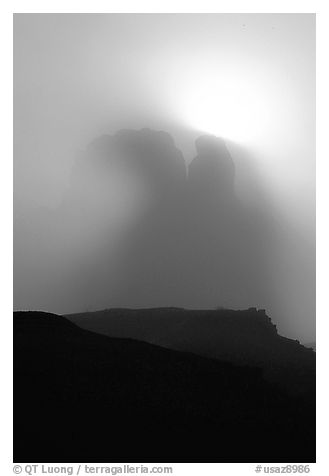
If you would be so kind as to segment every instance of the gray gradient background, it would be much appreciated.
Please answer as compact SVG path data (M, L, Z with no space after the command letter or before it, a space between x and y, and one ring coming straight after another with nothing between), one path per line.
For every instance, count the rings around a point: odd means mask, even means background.
M209 100L213 105L213 117L222 116L218 123L224 123L228 108L221 110L221 77L239 77L239 84L246 80L255 109L252 113L253 123L248 125L251 134L229 137L227 144L236 166L236 190L238 195L272 223L270 259L273 279L273 302L260 302L276 322L281 334L312 341L315 337L315 16L309 14L15 14L14 19L14 201L16 226L14 232L14 308L46 308L50 311L64 312L63 306L55 307L40 296L40 301L28 291L26 280L38 280L31 267L27 275L24 254L28 253L31 236L25 233L23 225L38 207L57 208L69 184L69 178L74 162L90 141L102 133L113 133L119 129L147 127L169 131L189 164L195 155L194 140L201 134L210 132L222 135L220 130L206 130L198 126L198 107L193 111L193 99L207 88L207 78L211 76L218 89L212 87ZM239 110L232 100L232 110L238 114ZM81 303L81 311L85 310L85 303ZM222 304L219 294L218 307Z

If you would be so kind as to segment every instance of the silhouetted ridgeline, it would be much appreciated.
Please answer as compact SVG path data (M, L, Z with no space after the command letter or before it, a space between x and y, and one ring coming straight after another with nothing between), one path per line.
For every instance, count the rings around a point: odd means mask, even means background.
M82 329L63 317L41 312L15 312L14 317L14 458L15 462L187 462L315 462L315 422L314 389L300 397L293 396L264 379L262 370L256 366L241 366L184 352L179 352L132 339L112 338ZM226 314L222 311L203 313L171 309L145 311L114 310L87 316L74 316L75 320L100 322L107 317L108 329L116 327L116 334L144 328L145 339L148 320L156 320L153 331L167 339L177 337L176 345L187 346L183 337L191 324L193 335L198 329L201 344L204 338L197 320L202 318L210 341L215 339L211 332L227 329L225 337L231 336L227 348L234 343L233 325L237 341L254 333L259 341L258 353L261 339L265 348L280 338L268 320L251 311L243 324L238 313ZM291 352L299 352L301 366L305 365L304 348L289 341L284 344L291 346ZM219 315L223 317L221 327L217 323ZM314 354L305 350L311 359ZM122 318L122 329L118 324Z
M69 319L83 328L111 336L137 339L177 350L191 352L204 356L227 361L237 364L257 366L263 369L265 377L270 381L280 384L289 392L298 394L313 393L315 386L315 355L312 350L303 346L298 342L279 335L276 328L264 311L254 308L238 311L224 309L212 310L188 310L176 308L161 308L159 309L112 309L95 312L67 315Z

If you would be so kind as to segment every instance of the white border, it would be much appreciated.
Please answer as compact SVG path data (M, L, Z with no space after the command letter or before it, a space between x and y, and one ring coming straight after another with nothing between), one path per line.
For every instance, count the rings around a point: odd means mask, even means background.
M317 13L317 362L317 411L318 415L317 464L312 466L310 474L329 474L326 467L328 448L328 407L329 403L327 353L329 335L328 290L328 249L329 245L328 218L329 201L328 196L329 161L328 146L328 121L329 105L328 96L329 78L328 69L329 21L328 2L322 1L220 1L205 0L201 2L172 0L162 1L106 1L102 0L84 1L61 0L53 1L39 1L3 1L1 5L0 27L1 69L1 125L2 153L0 162L1 192L0 206L1 220L1 312L2 325L0 329L1 397L0 475L12 474L12 328L12 142L12 12L96 12L136 12L140 13L167 12L182 12L199 13L203 12L232 13ZM238 474L245 475L254 473L255 464L174 464L174 474L197 474L222 475Z

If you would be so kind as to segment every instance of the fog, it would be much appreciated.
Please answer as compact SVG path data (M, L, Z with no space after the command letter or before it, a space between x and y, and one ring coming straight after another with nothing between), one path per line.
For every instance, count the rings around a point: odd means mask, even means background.
M116 306L246 307L253 306L265 308L282 334L308 341L315 339L315 15L306 14L15 14L14 23L14 309L42 309L61 313ZM210 178L192 164L215 162L218 155L219 164ZM206 139L206 146L196 146L197 137L211 135L222 138L225 142ZM226 194L219 194L214 184L217 178ZM197 181L193 180L193 170L197 170ZM235 171L231 177L228 167Z

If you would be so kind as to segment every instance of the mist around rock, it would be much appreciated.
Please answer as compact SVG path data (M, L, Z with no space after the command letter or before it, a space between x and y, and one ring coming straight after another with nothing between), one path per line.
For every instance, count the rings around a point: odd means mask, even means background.
M195 141L196 156L187 168L183 155L168 133L146 129L137 131L123 130L111 136L102 136L94 140L81 155L73 168L69 186L58 209L39 209L32 216L18 217L15 224L14 299L16 309L40 309L62 313L78 312L114 307L160 307L175 306L194 309L216 308L221 306L238 309L254 306L266 308L269 302L275 301L275 288L272 282L269 260L271 238L266 219L247 207L236 197L234 184L235 178L234 162L223 140L212 136L201 136Z

